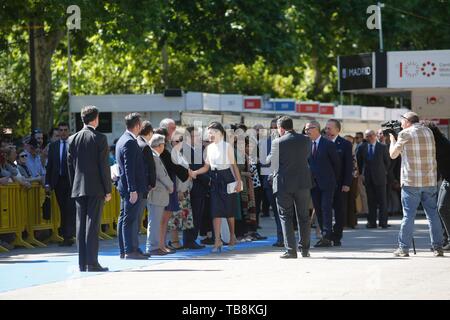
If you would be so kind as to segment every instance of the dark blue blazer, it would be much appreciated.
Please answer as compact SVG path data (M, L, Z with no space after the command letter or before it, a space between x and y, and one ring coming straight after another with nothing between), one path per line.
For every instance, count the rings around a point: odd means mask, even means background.
M364 175L366 182L372 181L374 185L386 185L389 168L391 162L387 146L378 142L376 142L373 158L369 160L368 153L368 143L364 143L358 148L356 156L357 156L357 160L359 173Z
M339 160L339 169L337 179L337 185L340 189L343 185L351 187L352 182L353 161L352 150L352 145L350 142L339 136L338 136L334 143L335 143Z
M119 193L123 196L135 191L141 193L148 192L147 169L144 163L142 152L136 140L129 132L125 131L116 144L116 160L119 167L119 176L118 187Z
M337 181L337 177L339 170L339 161L335 143L332 142L323 137L322 137L319 142L318 148L315 156L311 155L308 159L308 161L314 181L318 188L322 190L333 190L336 186Z

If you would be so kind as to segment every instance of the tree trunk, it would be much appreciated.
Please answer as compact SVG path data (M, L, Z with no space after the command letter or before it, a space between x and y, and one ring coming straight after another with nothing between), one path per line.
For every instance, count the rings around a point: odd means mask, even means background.
M162 82L163 80L163 86L165 89L169 89L169 61L167 49L167 44L165 41L164 43L161 50L162 56L162 65L163 77Z
M48 132L53 125L52 85L51 63L53 55L65 32L61 30L54 31L47 34L44 32L43 28L37 28L35 34L34 42L35 48L35 60L36 94L36 103L37 123L37 127L43 130L43 132ZM43 25L43 23L38 23L35 25Z
M315 100L317 96L322 94L324 88L323 75L320 69L318 53L314 50L313 49L311 60L313 68L315 72L313 86L313 95Z

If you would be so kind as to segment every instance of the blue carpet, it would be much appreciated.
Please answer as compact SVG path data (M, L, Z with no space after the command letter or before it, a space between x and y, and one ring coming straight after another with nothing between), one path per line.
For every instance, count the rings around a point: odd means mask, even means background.
M70 253L44 259L36 260L21 260L13 257L3 258L0 254L0 292L35 286L62 281L88 277L99 275L104 273L93 273L79 272L78 265L78 255L75 253ZM211 253L211 247L207 247L199 250L179 250L174 254L163 256L153 256L148 260L120 260L118 248L101 248L99 255L99 263L103 266L107 266L111 272L117 272L124 271L128 269L140 268L160 264L165 262L209 255L217 255ZM266 240L238 243L233 251L229 251L225 245L223 253L230 253L251 248L263 247L267 247L276 241L276 237L270 237Z

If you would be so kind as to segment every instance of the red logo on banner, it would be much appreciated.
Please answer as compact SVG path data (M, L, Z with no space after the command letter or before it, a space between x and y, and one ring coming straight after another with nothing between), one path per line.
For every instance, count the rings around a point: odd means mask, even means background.
M296 105L296 111L302 113L319 113L319 104L317 103L300 103Z
M261 107L261 99L244 99L244 108L247 109L260 109Z
M327 115L334 115L334 106L320 106L320 114Z
M420 70L422 74L423 75L429 77L433 75L435 75L435 73L437 69L435 65L435 63L428 61L423 63L421 68Z

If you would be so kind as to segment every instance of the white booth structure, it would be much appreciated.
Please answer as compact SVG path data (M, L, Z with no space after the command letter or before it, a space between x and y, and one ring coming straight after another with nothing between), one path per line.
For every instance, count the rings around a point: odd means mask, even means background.
M433 120L439 123L444 134L449 135L448 120L450 116L450 50L428 50L426 51L396 51L381 53L373 53L338 57L338 69L339 75L338 87L340 92L354 94L380 95L411 99L411 109L418 114L421 119ZM377 112L373 106L366 110L362 109L362 119L381 119L381 108ZM395 113L395 109L386 109L384 118L398 119L399 114Z

